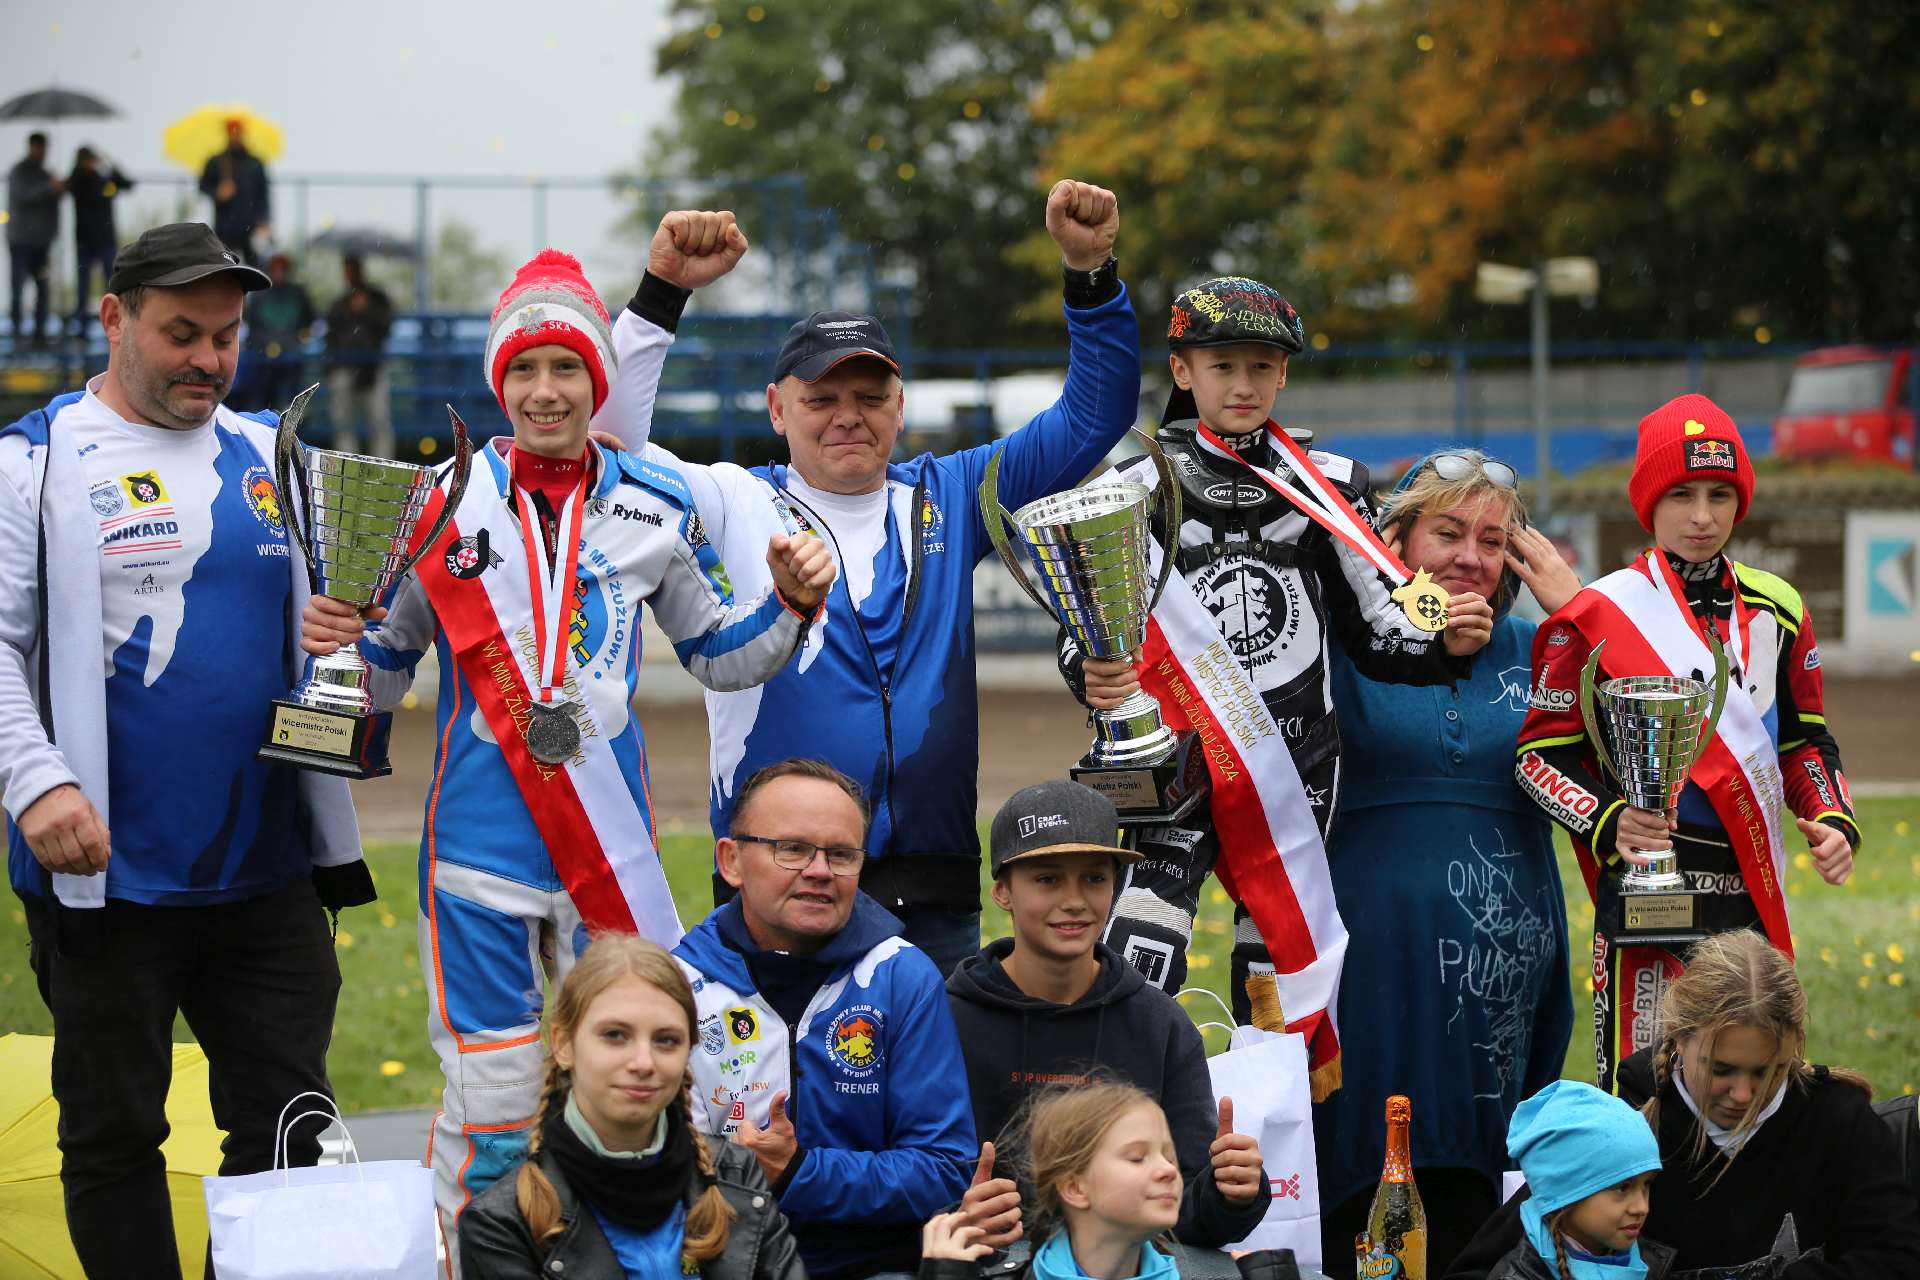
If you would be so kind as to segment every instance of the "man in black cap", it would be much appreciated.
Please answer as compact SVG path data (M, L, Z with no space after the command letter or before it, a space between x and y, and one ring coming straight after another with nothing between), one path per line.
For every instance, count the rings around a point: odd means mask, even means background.
M0 430L0 799L9 815L8 874L28 918L31 964L54 1023L52 1087L61 1109L62 1183L73 1246L89 1276L178 1276L163 1143L175 1016L182 1014L208 1057L214 1119L226 1131L222 1175L269 1169L279 1108L305 1089L327 1093L326 1058L340 978L326 913L373 900L346 782L257 761L266 705L298 679L300 650L291 637L308 590L304 563L290 552L271 477L276 417L238 415L220 404L235 375L243 295L269 282L199 223L154 228L120 252L98 314L111 351L106 372ZM289 1138L290 1164L318 1159L317 1130L307 1124Z
M646 282L614 329L621 378L599 424L682 469L722 558L733 571L758 578L743 549L777 531L809 531L827 540L841 569L820 622L795 663L754 691L708 694L713 831L725 834L740 786L759 768L794 754L821 757L857 780L874 804L861 885L903 921L903 936L929 953L944 975L978 947L979 843L975 824L978 736L972 613L974 568L992 551L976 494L989 460L1001 454L1000 495L1010 508L1070 486L1100 461L1136 420L1139 374L1137 322L1111 256L1120 216L1112 192L1065 179L1046 198L1045 225L1061 251L1070 366L1060 400L1003 440L945 455L891 460L905 420L901 366L883 325L874 316L821 311L792 326L774 364L765 397L773 430L787 442L790 462L754 468L686 466L657 446L646 446L654 389L684 294L667 300ZM758 580L735 582L736 591L759 590Z

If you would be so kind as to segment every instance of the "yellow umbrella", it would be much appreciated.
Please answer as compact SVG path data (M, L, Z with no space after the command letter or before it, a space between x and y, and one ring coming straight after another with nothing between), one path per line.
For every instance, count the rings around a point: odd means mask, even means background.
M169 159L196 174L202 170L208 159L228 147L227 124L233 120L241 121L243 143L250 152L265 163L277 160L284 148L284 136L279 126L240 104L207 104L168 125L163 133L163 151Z
M65 1219L56 1138L58 1107L49 1091L53 1038L14 1033L0 1037L0 1276L85 1280L70 1243ZM172 1085L165 1112L172 1132L163 1146L182 1274L200 1274L209 1236L201 1176L217 1172L224 1133L213 1124L208 1097L208 1065L203 1051L195 1044L174 1044Z

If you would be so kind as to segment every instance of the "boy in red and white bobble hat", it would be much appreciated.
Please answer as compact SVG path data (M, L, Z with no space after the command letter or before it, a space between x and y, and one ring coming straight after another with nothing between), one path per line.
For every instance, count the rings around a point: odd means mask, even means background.
M608 399L615 363L607 313L573 257L548 249L521 267L493 310L484 372L513 430L479 449L451 524L402 582L371 632L350 603L316 596L303 617L302 646L318 655L355 642L374 672L372 695L383 708L400 701L428 644L437 648L440 677L433 792L422 840L421 971L431 974L429 1027L447 1082L429 1147L441 1223L455 1259L454 1220L474 1195L522 1159L542 1086L541 990L564 975L591 931L635 931L671 948L683 934L655 846L641 735L630 710L639 662L639 602L646 600L682 663L709 689L739 689L765 682L800 650L834 576L833 560L819 538L772 536L766 548L772 588L739 605L680 475L591 441L588 424ZM682 277L644 282L634 304L679 308L689 287L724 274L746 246L729 213L669 213L681 245ZM451 491L446 477L423 526Z
M1642 419L1628 498L1655 545L1632 564L1591 584L1541 626L1535 637L1532 707L1519 738L1518 780L1531 799L1569 831L1597 908L1593 971L1598 1084L1610 1088L1621 1057L1654 1044L1654 995L1684 967L1684 942L1660 946L1618 942L1620 877L1629 865L1646 866L1645 852L1673 851L1692 900L1692 920L1676 932L1702 934L1752 926L1791 955L1784 884L1787 836L1777 815L1785 802L1821 876L1836 886L1848 878L1860 839L1836 744L1825 722L1819 653L1810 616L1796 590L1776 575L1733 561L1723 550L1753 501L1755 474L1737 424L1708 397L1691 393L1669 401ZM1604 643L1594 683L1626 676L1671 675L1711 681L1714 669L1706 635L1723 645L1730 667L1726 701L1714 734L1670 812L1632 807L1599 762L1580 707L1581 674L1592 652Z

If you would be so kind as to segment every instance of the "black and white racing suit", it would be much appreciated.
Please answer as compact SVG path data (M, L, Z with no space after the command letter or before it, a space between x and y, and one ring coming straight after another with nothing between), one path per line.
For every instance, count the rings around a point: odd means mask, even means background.
M1416 629L1390 595L1393 586L1366 560L1242 468L1232 472L1196 446L1192 421L1164 424L1156 434L1183 492L1177 568L1207 609L1262 696L1288 745L1324 839L1334 815L1339 787L1340 741L1331 696L1326 654L1328 620L1358 671L1376 680L1410 684L1444 684L1466 674L1465 661L1449 657L1439 637ZM1128 838L1145 856L1126 872L1105 939L1160 988L1174 993L1184 985L1194 915L1220 846L1205 800L1176 825L1132 829ZM1268 950L1244 907L1236 903L1231 987L1236 1020L1253 1021L1247 978L1274 973ZM1367 469L1351 459L1315 450L1309 456L1343 497L1371 524ZM1070 688L1084 703L1083 654L1063 631L1057 658ZM1291 474L1261 434L1241 448L1241 457L1278 474ZM1127 479L1156 484L1151 460L1143 456L1120 466ZM1165 531L1157 515L1153 535L1164 547Z

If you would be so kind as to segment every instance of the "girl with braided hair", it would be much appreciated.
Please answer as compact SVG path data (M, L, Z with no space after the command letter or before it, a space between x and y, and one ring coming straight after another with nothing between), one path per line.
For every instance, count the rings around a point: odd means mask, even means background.
M1644 1232L1674 1249L1674 1280L1697 1276L1743 1280L1873 1280L1920 1275L1920 1206L1902 1179L1895 1136L1871 1108L1869 1084L1854 1071L1807 1063L1804 1056L1808 1018L1806 995L1789 959L1753 930L1732 930L1694 944L1686 971L1672 982L1660 1004L1657 1042L1624 1060L1618 1076L1620 1097L1640 1107L1658 1142L1662 1166L1652 1185ZM1448 1274L1448 1280L1482 1280L1521 1237L1529 1192L1521 1192L1485 1224Z
M570 971L550 1009L544 1083L529 1139L527 1162L479 1195L459 1218L461 1270L471 1278L565 1276L572 1280L672 1280L697 1273L708 1280L806 1280L792 1237L753 1156L742 1146L712 1144L689 1124L689 1056L698 1034L693 995L680 969L662 948L633 934L597 936Z

